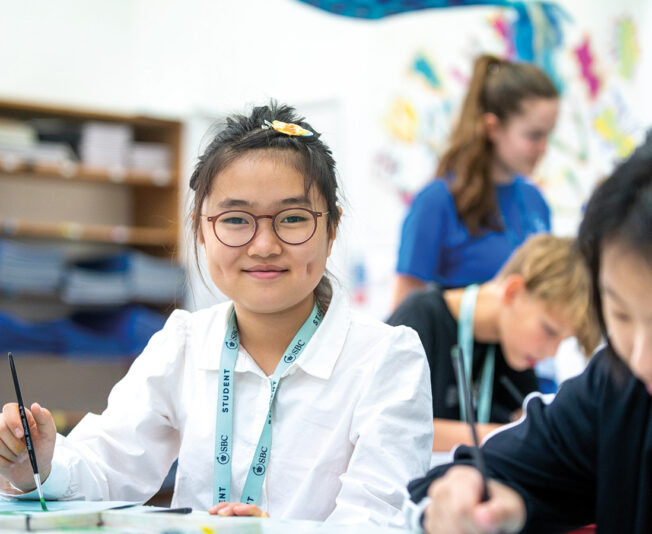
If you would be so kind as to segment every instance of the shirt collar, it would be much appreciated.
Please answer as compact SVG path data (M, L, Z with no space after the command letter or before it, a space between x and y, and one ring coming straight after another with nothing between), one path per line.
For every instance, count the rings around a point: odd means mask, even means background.
M305 348L303 353L293 365L300 367L306 373L319 378L327 380L331 375L338 358L342 350L349 329L351 318L351 311L349 302L344 290L331 281L333 288L333 295L328 309L321 324L310 341ZM291 366L288 371L292 370Z
M350 304L344 290L338 286L335 282L331 282L333 289L333 295L328 309L321 324L305 348L301 356L287 369L286 374L296 366L300 368L306 373L325 380L330 377L343 347L351 320L351 313ZM229 317L233 307L232 303L224 303L214 307L215 311L211 318L212 327L207 328L206 338L199 355L198 362L200 368L208 370L219 370L222 344L225 336ZM251 371L260 374L254 361L240 350L236 360L235 373ZM214 342L219 339L219 346Z

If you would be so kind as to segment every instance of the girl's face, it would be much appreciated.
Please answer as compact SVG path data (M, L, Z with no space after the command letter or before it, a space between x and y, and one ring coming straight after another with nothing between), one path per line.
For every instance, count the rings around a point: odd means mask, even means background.
M497 165L509 174L530 175L541 158L546 152L548 138L555 126L559 107L559 99L537 98L530 98L522 102L522 113L508 117L505 121L500 122L494 114L489 116L494 118L487 123L488 135L493 144L494 158Z
M650 395L652 395L652 266L643 256L613 241L604 247L600 260L600 276L599 280L603 314L610 342L617 353L628 365L633 373L644 383Z
M270 218L258 219L256 232L252 240L244 246L230 247L219 241L214 234L212 223L202 218L200 229L200 242L204 247L211 279L222 292L234 301L236 309L256 313L279 313L295 309L310 308L313 303L313 291L324 273L327 259L330 254L334 236L329 234L327 227L328 216L337 217L338 213L318 217L316 231L307 242L297 245L289 245L280 240L274 232ZM314 187L306 198L304 187L304 177L286 158L292 157L261 150L239 157L214 178L213 190L205 200L202 213L211 217L227 210L247 211L254 215L273 215L283 209L300 207L323 213L328 209L321 194ZM229 224L236 224L243 221L234 219Z
M558 310L549 308L546 303L530 294L519 275L509 275L505 285L505 291L499 317L499 329L502 348L506 363L514 370L521 371L532 368L540 361L555 354L562 340L573 335L572 329L568 326L568 322Z

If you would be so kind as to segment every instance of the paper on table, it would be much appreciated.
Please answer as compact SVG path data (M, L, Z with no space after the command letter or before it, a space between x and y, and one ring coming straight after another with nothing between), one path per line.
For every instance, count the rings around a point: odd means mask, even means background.
M0 500L0 514L13 513L33 513L46 514L50 512L60 512L64 511L83 512L92 512L106 510L113 508L141 504L124 501L83 501L79 500L67 501L47 501L48 512L42 512L39 501L12 500L13 501Z

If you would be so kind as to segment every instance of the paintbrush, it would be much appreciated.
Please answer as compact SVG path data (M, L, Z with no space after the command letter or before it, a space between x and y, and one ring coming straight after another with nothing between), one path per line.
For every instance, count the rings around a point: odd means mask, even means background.
M26 416L20 388L14 362L13 354L9 351L8 356L17 397L20 414L29 458L34 473L34 477L40 500L42 511L48 511L44 498L33 444Z

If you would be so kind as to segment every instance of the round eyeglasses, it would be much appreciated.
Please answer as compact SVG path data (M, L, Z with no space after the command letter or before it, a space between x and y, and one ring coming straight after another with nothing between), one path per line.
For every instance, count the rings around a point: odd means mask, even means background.
M317 218L326 215L328 211L322 212L314 211L304 208L288 208L271 215L254 215L246 211L234 210L229 210L214 216L204 216L212 225L215 236L223 244L230 247L239 247L248 244L255 236L259 220L266 218L272 220L272 228L276 236L283 242L290 245L299 245L306 242L315 234L317 226Z

